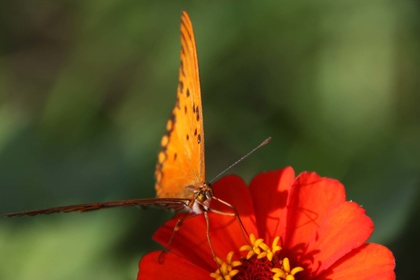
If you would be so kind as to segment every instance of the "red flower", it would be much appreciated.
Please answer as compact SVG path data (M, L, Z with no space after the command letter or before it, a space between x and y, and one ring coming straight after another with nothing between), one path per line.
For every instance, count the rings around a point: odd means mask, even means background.
M213 185L215 196L234 205L246 230L250 235L250 245L245 238L242 230L235 218L210 212L210 236L213 248L218 258L219 265L214 261L206 235L207 226L203 215L185 220L180 229L174 233L173 227L181 216L176 216L159 229L152 237L165 247L173 234L169 252L152 252L143 257L139 265L138 279L219 279L297 279L395 279L395 261L391 252L385 247L379 244L365 243L373 231L373 223L358 204L346 201L344 186L336 180L320 177L315 173L304 172L295 178L293 169L289 167L278 171L263 173L255 177L248 188L241 178L234 176L226 176Z

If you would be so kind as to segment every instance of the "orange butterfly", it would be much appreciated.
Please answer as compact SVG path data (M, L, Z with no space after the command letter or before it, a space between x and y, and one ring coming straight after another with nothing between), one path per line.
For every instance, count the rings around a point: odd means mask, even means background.
M74 205L5 214L7 217L20 216L31 216L41 214L78 211L83 212L107 208L126 206L140 206L145 207L153 205L157 207L171 209L178 211L184 210L198 214L205 212L209 209L209 204L213 196L211 186L205 182L204 138L202 108L197 56L195 40L191 21L185 10L182 14L181 29L181 64L179 70L179 80L176 104L166 126L166 132L162 138L155 174L156 182L155 187L158 198L124 200Z

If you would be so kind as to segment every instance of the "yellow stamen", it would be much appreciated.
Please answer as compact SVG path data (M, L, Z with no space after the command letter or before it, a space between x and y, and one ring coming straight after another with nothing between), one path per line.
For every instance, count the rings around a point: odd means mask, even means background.
M302 267L296 267L292 269L291 272L292 275L296 275L295 274L304 270Z
M290 262L288 258L284 258L284 259L279 261L280 267L273 268L271 271L274 273L273 280L283 280L281 279L290 280L295 280L295 275L299 272L305 270L301 267L296 267L292 269L290 269Z
M246 258L249 259L253 256L255 255L259 256L261 253L261 248L262 250L266 246L264 242L263 244L263 239L256 239L255 235L254 234L250 234L250 242L252 246L248 245L245 245L240 248L240 251L249 251Z
M290 263L288 258L284 258L283 261L283 268L286 272L290 272Z
M244 245L238 250L247 252L246 257L242 257L240 261L233 259L234 255L233 251L229 252L226 257L226 263L216 256L216 258L219 268L214 272L209 275L216 280L231 280L236 278L234 277L240 273L243 275L250 275L256 267L254 265L269 265L273 274L272 279L275 280L295 280L295 274L304 270L302 267L297 267L291 268L289 259L286 257L282 259L279 259L279 253L282 249L278 244L280 239L278 236L272 241L271 248L266 244L262 238L257 239L252 233L250 236L250 245ZM265 258L272 264L267 264L267 261L262 260ZM246 270L251 266L251 272ZM244 262L248 265L243 266Z
M228 253L226 258L226 262L222 261L220 258L216 257L216 260L218 264L219 268L214 272L210 274L211 277L217 280L231 280L235 275L239 273L239 270L233 268L243 265L240 261L232 261L232 260L234 253L233 251L232 251Z

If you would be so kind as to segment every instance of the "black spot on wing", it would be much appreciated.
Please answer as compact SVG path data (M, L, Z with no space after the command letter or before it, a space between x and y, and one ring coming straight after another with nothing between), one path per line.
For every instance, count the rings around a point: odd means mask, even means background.
M198 105L195 109L196 110L192 110L195 112L196 116L196 120L199 121L200 119L200 113Z
M184 85L183 81L179 81L178 88L179 88L179 92L181 92L182 93L184 89Z
M181 59L180 67L180 71L183 77L185 77L185 73L183 61Z

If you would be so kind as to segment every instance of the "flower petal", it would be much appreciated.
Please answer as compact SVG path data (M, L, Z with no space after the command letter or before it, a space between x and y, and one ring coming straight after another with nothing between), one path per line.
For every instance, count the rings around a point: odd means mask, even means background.
M209 279L209 272L195 265L190 262L171 253L159 251L155 251L148 254L143 257L139 264L138 280L143 279L147 280L152 279L184 280L185 279Z
M255 233L257 230L255 219L255 215L253 201L248 187L244 181L238 176L233 175L229 175L222 178L220 180L213 184L214 195L218 198L224 201L229 203L235 207L240 217L242 223L248 232L249 233ZM229 213L232 213L232 209L225 206L225 207L216 209ZM231 237L238 241L237 235L242 233L237 231L236 233L231 232ZM215 201L213 199L211 206L212 208ZM238 229L242 229L239 227L232 227ZM235 245L242 244L244 243L238 243Z
M326 269L347 253L363 244L369 237L373 230L373 224L370 218L365 215L365 210L355 203L345 201L345 194L343 185L335 180L320 177L314 173L302 173L296 181L291 190L288 205L288 220L285 246L289 252L294 252L295 258L300 264L306 264L305 274L308 273L314 275Z
M332 210L330 213L320 225L318 232L307 241L308 245L307 249L309 252L319 250L319 253L314 254L314 262L320 272L326 269L349 252L365 243L373 231L373 223L369 217L365 215L365 210L355 203L353 202L347 202Z
M318 232L320 222L325 220L325 218L331 210L344 203L346 199L344 187L341 183L335 180L327 178L322 178L315 173L304 172L298 176L290 191L287 209L288 207L287 223L286 242L285 246L291 248L313 236Z
M209 245L207 241L206 234L207 227L203 214L194 216L192 213L190 216L191 218L184 220L181 226L178 230L174 231L175 226L179 220L185 217L185 214L180 214L168 221L154 233L153 238L156 241L166 248L169 245L167 249L179 257L187 260L209 271L213 271L217 267L213 259ZM172 237L172 241L169 243Z
M287 218L286 204L290 188L295 179L295 175L294 171L291 167L287 167L279 170L259 174L251 181L250 186L251 195L254 202L255 214L257 220L258 232L258 236L269 242L273 240L275 236L285 236L285 233Z
M322 279L347 280L368 280L372 279L393 280L396 278L394 270L395 266L395 260L391 251L382 245L369 243L371 244L366 244L354 250L341 259L331 267L317 279L322 280Z

